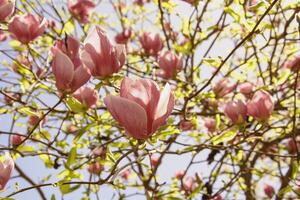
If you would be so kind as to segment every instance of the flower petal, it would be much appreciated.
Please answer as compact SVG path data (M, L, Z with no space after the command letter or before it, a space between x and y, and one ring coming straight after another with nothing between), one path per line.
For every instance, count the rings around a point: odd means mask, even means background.
M74 66L72 62L68 56L63 53L62 53L59 49L54 57L52 65L52 69L55 76L56 81L56 85L59 90L64 90L69 89L69 86L72 80L73 80L74 72Z
M171 113L174 107L175 102L174 101L174 95L173 95L169 84L167 83L164 88L160 96L159 102L158 102L154 116L154 121L152 127L152 132L155 132L158 127L164 124L167 118Z
M128 135L133 137L137 139L145 139L148 137L147 132L147 116L145 110L138 104L125 98L113 96L110 95L104 98L104 102L112 116L126 129Z

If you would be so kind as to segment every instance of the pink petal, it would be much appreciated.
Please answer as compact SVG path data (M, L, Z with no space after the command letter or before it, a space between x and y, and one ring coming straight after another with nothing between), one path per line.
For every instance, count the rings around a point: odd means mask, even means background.
M95 71L95 67L96 67L94 62L90 55L87 51L83 50L80 55L80 58L83 64L90 69L90 70L93 75Z
M73 80L71 84L72 90L73 91L77 90L79 88L83 85L89 80L91 76L90 71L88 68L83 65L82 65L75 70Z
M154 121L152 127L152 132L155 132L159 126L163 125L165 122L167 118L171 113L174 107L175 102L174 101L174 96L168 83L167 83L162 92L160 96L159 102L158 102L154 116Z
M134 102L121 97L111 96L111 95L104 98L104 102L112 116L126 129L128 135L133 137L137 139L145 139L148 137L147 132L147 116L145 110L138 104Z
M74 73L74 66L72 62L68 56L63 53L59 50L58 50L53 60L52 67L53 72L55 76L56 81L56 85L59 90L64 90L69 89L69 85L73 79Z

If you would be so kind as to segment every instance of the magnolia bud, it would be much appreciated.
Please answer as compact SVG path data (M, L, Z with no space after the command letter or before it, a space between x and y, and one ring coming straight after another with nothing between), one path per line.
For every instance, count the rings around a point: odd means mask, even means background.
M88 172L92 174L100 174L104 169L103 165L102 165L98 162L94 162L96 163L91 163L88 167Z

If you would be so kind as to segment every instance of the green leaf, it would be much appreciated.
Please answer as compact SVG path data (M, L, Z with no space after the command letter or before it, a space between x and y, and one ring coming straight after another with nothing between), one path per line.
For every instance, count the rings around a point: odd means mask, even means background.
M287 186L286 187L281 189L278 194L278 196L282 197L283 195L291 191L292 191L293 187L292 189L292 186L289 185Z
M226 7L225 6L224 11L230 15L238 22L240 22L241 17L240 16L240 15L231 8L230 7Z
M231 131L226 132L220 135L218 135L212 138L211 142L215 145L216 145L223 142L227 142L231 140L237 135L237 131L235 131L231 130Z
M17 150L21 152L31 152L35 151L34 147L25 145L20 145L22 146L18 146Z
M34 112L28 107L23 107L19 109L18 108L18 112L19 112L26 115L33 116L40 116L38 114Z
M68 156L67 163L66 162L67 166L70 166L76 161L77 149L76 147L73 147L70 152Z
M70 97L66 99L66 102L70 110L76 113L82 112L86 110L85 106L78 101L78 100L73 97Z
M68 20L70 21L66 22L62 31L62 33L71 34L73 33L75 29L74 22L73 20Z
M19 41L15 40L11 40L9 43L9 44L14 50L19 51L24 51L25 50L25 46L22 45Z
M297 160L294 160L292 164L292 175L291 176L293 180L297 178L299 165L298 164Z
M113 154L108 147L107 151L107 155L110 160L114 163L116 162L116 159L115 159Z
M259 1L259 3L253 5L248 7L249 11L256 11L261 7L267 7L266 2L264 1Z
M216 68L220 66L221 62L222 62L220 58L203 58L203 63L205 63L211 66Z
M80 189L80 185L79 184L72 187L68 184L62 184L61 186L60 184L60 189L63 194L67 194L72 192L78 189L79 187Z

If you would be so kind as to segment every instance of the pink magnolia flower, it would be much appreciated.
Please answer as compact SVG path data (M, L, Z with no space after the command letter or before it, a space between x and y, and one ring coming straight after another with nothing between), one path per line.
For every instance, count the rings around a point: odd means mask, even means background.
M75 133L79 130L78 127L72 124L69 124L66 129L66 132L72 134L77 134Z
M179 180L183 178L185 174L185 170L179 170L175 172L175 178L179 179Z
M19 68L22 67L22 68L26 68L31 71L32 69L32 65L31 61L24 55L20 54L16 56L16 58L13 63L11 67L12 70L17 73L22 73Z
M87 169L89 173L94 174L100 174L104 169L103 165L102 165L98 162L93 163L89 164L89 165Z
M128 180L132 172L130 168L128 168L124 170L121 174L121 178L125 180Z
M157 56L159 52L163 47L163 42L159 34L158 33L154 34L155 33L144 32L140 37L139 39L142 46L142 47L147 55Z
M156 167L158 166L159 162L159 156L151 155L150 158L150 162L151 166Z
M205 118L204 122L204 126L206 127L209 132L214 132L216 129L216 123L215 119L211 118Z
M15 8L15 0L0 0L0 22L6 21L7 19L8 18L13 15Z
M183 189L186 193L190 193L194 191L195 190L197 186L197 182L196 182L195 178L191 177L192 176L188 176L184 178L183 181Z
M154 81L146 79L142 79L134 80L125 77L122 82L120 92L120 97L110 95L104 98L104 102L112 116L125 128L126 134L137 139L146 139L150 137L161 125L165 124L166 120L171 113L173 109L174 105L174 97L170 87L167 83L163 90L160 94L158 85Z
M125 29L123 32L119 33L115 36L115 42L119 44L126 44L130 38L132 34L132 33L131 29Z
M98 77L107 77L113 74L118 72L125 63L126 55L125 45L119 45L113 46L110 41L105 32L98 26L97 26L91 30L86 38L84 42L84 49L81 55L82 62L90 69L92 75Z
M76 91L73 95L77 100L83 104L88 108L95 106L98 100L98 92L95 90L89 87L82 87L77 90Z
M272 186L268 184L264 185L264 191L266 195L270 198L272 198L275 193L275 191L273 187L274 186Z
M2 42L6 40L7 38L5 31L4 33L0 28L0 42Z
M71 36L67 36L66 39L62 40L57 40L54 46L54 47L51 48L51 52L54 57L59 50L65 54L70 58L73 63L75 67L77 67L81 65L81 62L79 54L80 43L75 37Z
M92 150L92 155L95 157L99 157L103 159L105 159L107 151L108 150L104 147L97 147Z
M21 95L19 93L5 92L6 95L4 97L4 102L9 105L10 105L15 101L19 101L21 99Z
M297 141L295 142L293 138L291 138L287 141L286 145L286 149L287 147L288 152L292 154L297 153L297 149L298 151L300 150L300 146L299 146Z
M247 114L251 116L258 120L264 120L268 119L271 115L274 109L274 103L270 94L265 91L261 90L262 91L257 91L252 98L247 104Z
M21 43L26 44L34 40L43 34L45 30L47 22L46 19L35 15L29 14L24 14L26 15L19 16L15 16L9 24L8 27L9 32L10 32L12 37L20 41Z
M3 190L5 187L11 176L13 172L14 166L14 162L12 158L7 154L5 156L5 160L2 162L0 162L0 190Z
M196 0L183 0L183 1L192 5L196 2L198 1Z
M296 72L300 70L300 55L298 55L296 56L291 59L290 59L284 63L284 68L287 68L291 70L292 71Z
M81 23L84 24L89 22L90 13L92 9L94 9L96 5L95 4L92 0L68 0L68 9L69 11L72 15L74 17Z
M134 3L140 6L142 6L146 3L150 1L148 0L134 0Z
M225 107L224 112L227 117L235 124L239 124L243 123L246 119L247 115L247 108L245 104L240 100L236 102L233 101L226 104Z
M90 78L90 72L88 68L87 68L83 65L78 65L76 66L68 56L58 49L54 56L52 63L52 70L55 77L57 89L62 92L66 92L71 93L75 91L87 82Z
M249 82L246 82L239 84L238 87L239 92L246 96L250 95L254 90L254 84L253 84Z
M227 78L223 78L225 79L222 79L215 84L214 84L212 88L213 90L213 91L217 97L221 98L232 92L236 88L236 84L235 83L231 83Z
M11 144L14 146L18 146L22 143L25 138L24 136L18 135L12 135L11 138Z
M222 196L220 195L218 195L214 198L210 200L222 200Z
M183 131L193 130L195 127L193 123L191 121L187 120L182 120L179 124L179 128Z
M46 117L44 118L40 121L40 116L34 115L30 115L32 116L29 116L28 124L32 126L34 126L38 123L41 123L39 124L43 125L47 122L47 118Z
M176 75L178 71L182 69L183 63L183 62L182 58L171 51L166 51L162 53L161 52L158 58L158 63L161 70L158 75L162 77L167 79L172 78Z

